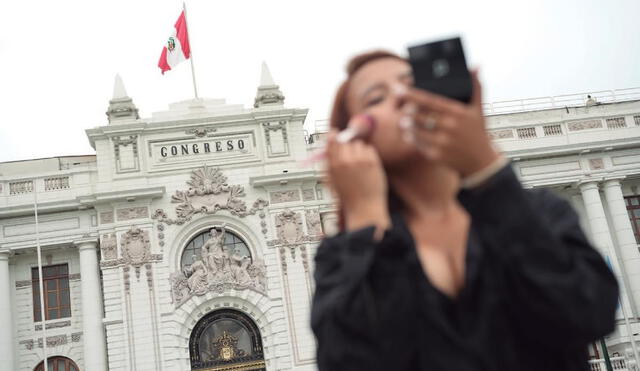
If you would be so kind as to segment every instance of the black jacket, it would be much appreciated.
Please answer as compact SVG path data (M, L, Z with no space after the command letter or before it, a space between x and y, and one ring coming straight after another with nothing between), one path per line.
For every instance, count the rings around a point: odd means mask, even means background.
M601 256L587 241L579 225L577 216L568 203L544 190L527 191L522 188L511 168L507 166L480 188L460 193L459 199L471 216L471 227L467 249L465 285L455 300L450 298L431 285L417 258L412 237L400 214L392 214L393 225L379 243L373 240L373 226L323 240L317 252L315 276L316 283L311 320L318 346L317 361L320 371L355 370L440 370L463 371L469 370L506 371L529 370L560 371L587 370L587 345L614 330L618 291L616 279Z

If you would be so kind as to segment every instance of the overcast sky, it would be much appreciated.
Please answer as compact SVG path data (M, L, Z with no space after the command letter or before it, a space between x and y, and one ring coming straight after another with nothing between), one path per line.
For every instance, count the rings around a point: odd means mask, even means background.
M344 76L344 64L354 53L373 48L383 48L403 54L407 44L458 34L463 36L469 65L479 66L485 90L485 102L632 87L640 87L640 0L422 1L326 1L242 1L187 0L189 30L200 97L225 98L227 102L251 107L259 80L261 62L265 60L286 98L286 107L310 108L306 126L311 128L316 120L327 118L335 88ZM126 89L144 118L167 107L169 103L193 98L190 64L183 63L163 76L157 66L161 50L182 8L180 1L14 1L2 1L0 34L0 161L6 161L77 154L94 154L83 130L107 124L105 112L112 94L115 73L121 73Z

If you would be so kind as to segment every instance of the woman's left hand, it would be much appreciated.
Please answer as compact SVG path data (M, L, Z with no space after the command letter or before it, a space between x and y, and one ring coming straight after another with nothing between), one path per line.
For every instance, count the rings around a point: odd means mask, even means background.
M405 136L407 140L412 141L427 158L433 161L443 163L457 171L464 178L485 168L495 161L499 156L492 146L485 128L485 121L482 109L481 88L476 71L471 72L473 84L473 93L471 102L467 104L419 89L413 88L398 93L405 102L403 108L406 114L400 122L401 127L406 131Z

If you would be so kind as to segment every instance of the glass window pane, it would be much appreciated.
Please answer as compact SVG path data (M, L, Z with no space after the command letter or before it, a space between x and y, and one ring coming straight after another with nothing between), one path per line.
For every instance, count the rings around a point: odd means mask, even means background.
M633 213L636 218L640 218L640 209L637 209L633 210Z
M47 280L44 282L46 286L45 286L47 291L54 290L58 289L57 288L57 284L56 280Z
M58 366L58 370L61 371L66 371L65 362L65 360L63 359L59 359L57 360Z
M53 370L54 362L54 360L50 358L49 357L47 364L48 362L48 368L51 370Z
M47 295L47 305L49 308L58 306L58 302L57 298L58 298L57 292L49 292Z
M34 321L36 322L40 322L41 320L40 311L38 310L36 310L34 316Z
M47 313L47 320L54 319L60 318L59 317L59 313L57 309L49 309Z
M58 275L58 266L50 266L46 267L43 267L43 277L45 277L45 278L54 276Z
M66 306L70 305L70 300L69 291L67 290L62 290L59 295L60 305L62 306Z
M631 199L630 197L631 205L635 206L640 205L640 197L632 197Z
M69 286L68 285L69 283L67 278L63 278L58 280L58 284L60 289L68 289Z
M230 244L234 242L233 237L230 233L226 232L228 233L225 233L225 244Z
M39 277L39 273L37 268L32 268L32 279L37 280Z
M59 273L60 275L64 275L68 274L68 266L69 265L65 264L59 267Z
M73 371L78 371L78 370L75 366L71 365L70 370Z

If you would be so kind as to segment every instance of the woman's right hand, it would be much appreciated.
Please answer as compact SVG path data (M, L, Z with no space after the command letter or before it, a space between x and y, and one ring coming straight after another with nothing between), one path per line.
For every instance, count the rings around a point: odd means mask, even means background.
M387 207L388 187L386 176L380 158L372 146L360 140L340 144L336 140L337 131L333 130L329 134L327 144L327 159L329 182L334 193L337 197L343 211L347 230L354 230L373 225L377 227L377 237L390 225L390 220Z

